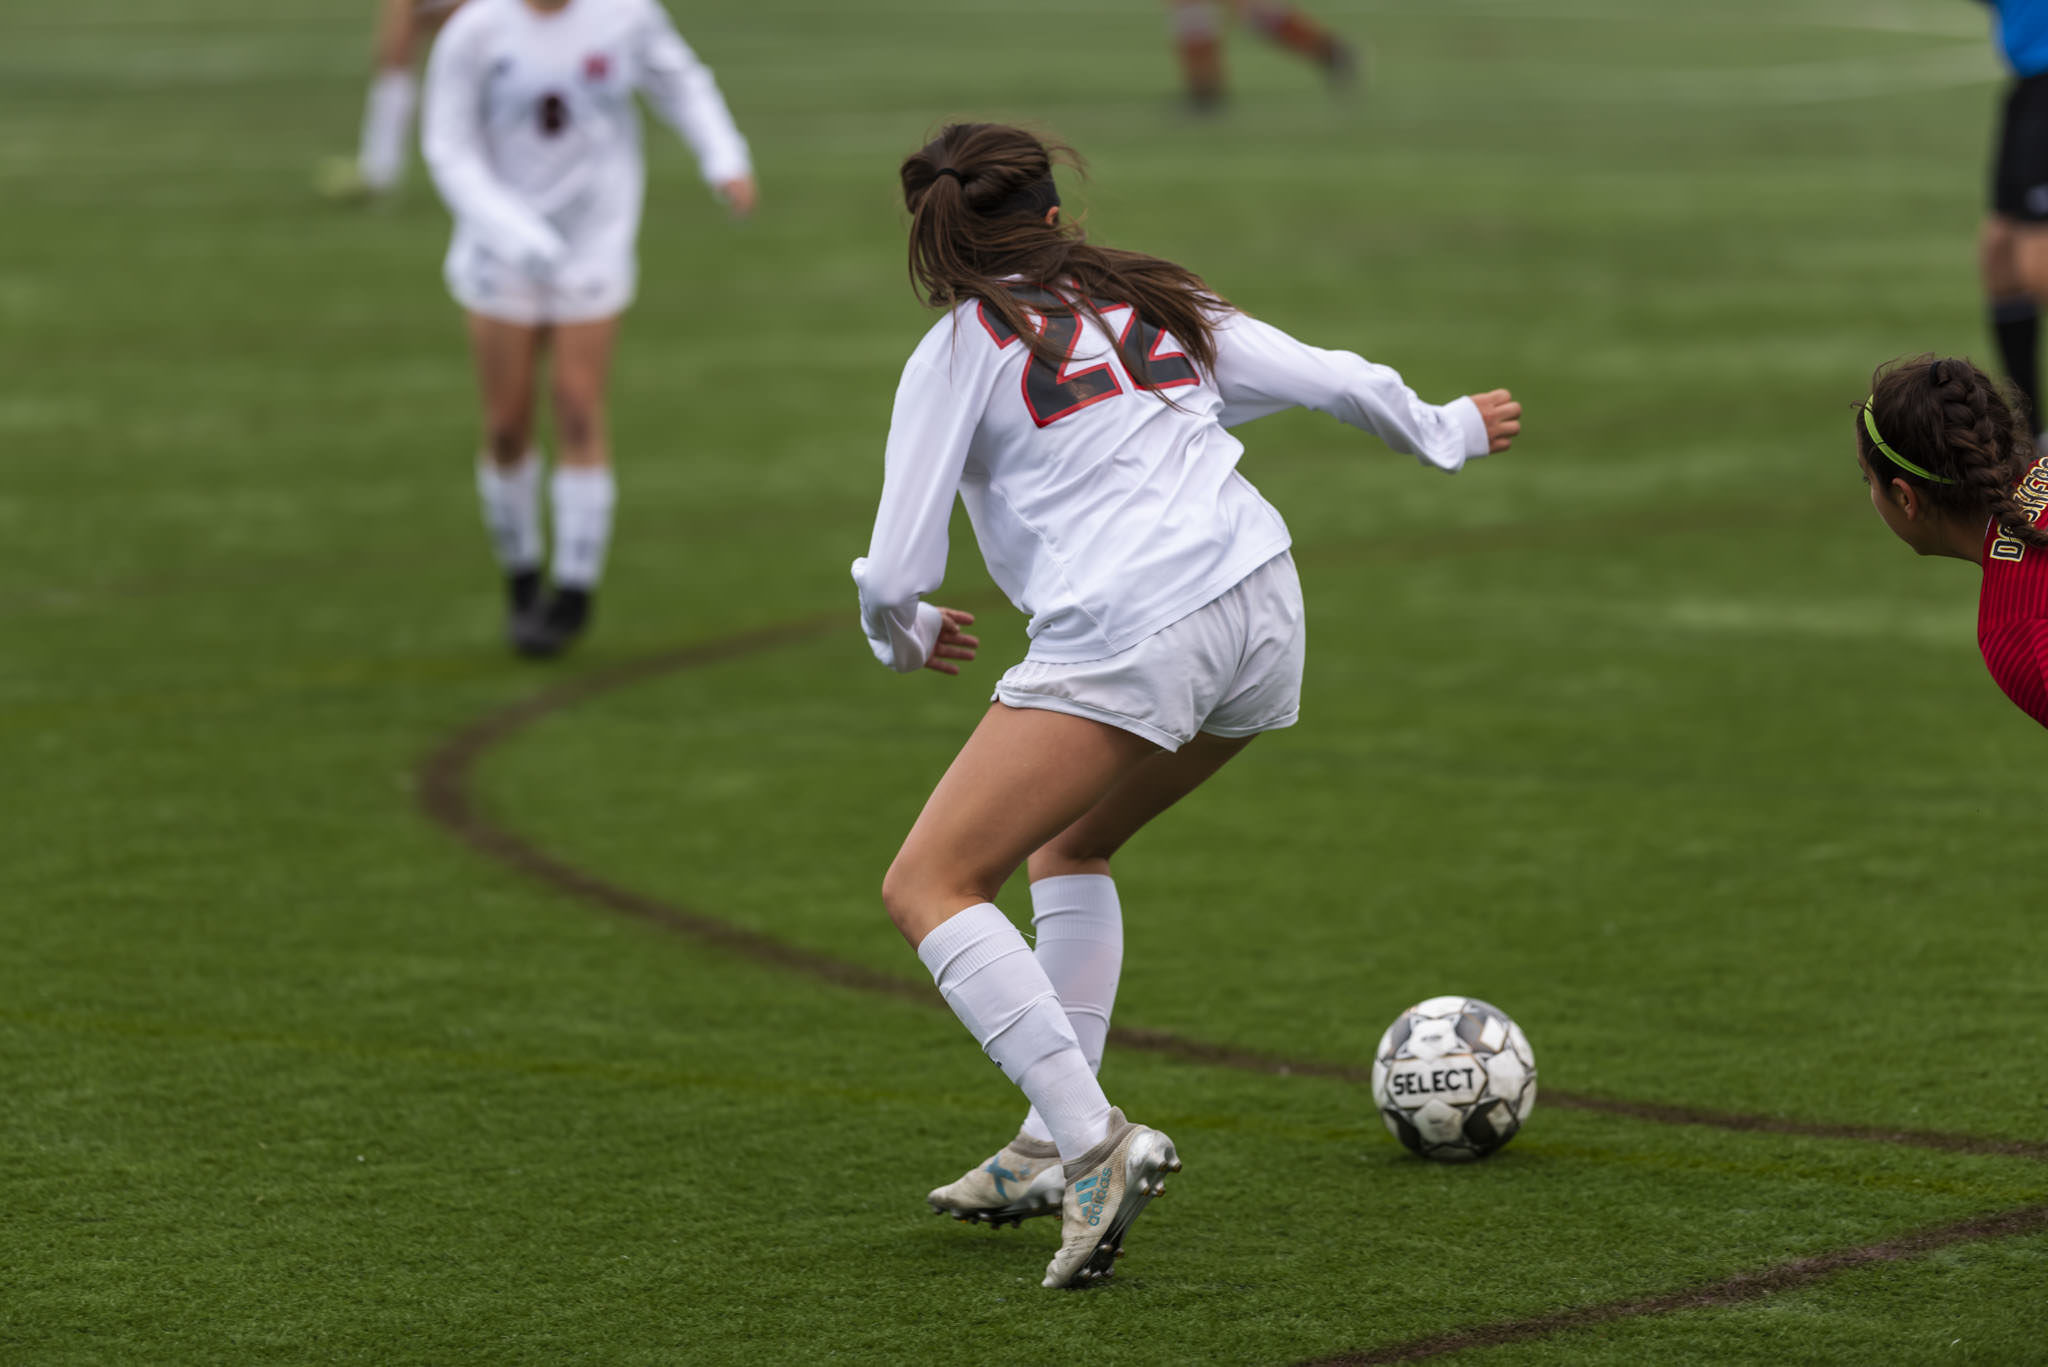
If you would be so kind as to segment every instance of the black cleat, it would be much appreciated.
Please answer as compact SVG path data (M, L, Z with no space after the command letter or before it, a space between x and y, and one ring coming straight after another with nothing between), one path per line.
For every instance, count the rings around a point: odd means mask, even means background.
M542 571L537 567L513 572L507 575L506 581L510 614L514 617L524 616L534 611L540 602L543 585Z
M506 627L507 641L517 651L521 637L522 623L535 614L540 605L544 583L542 571L537 567L508 573L506 577L507 609Z
M513 647L519 654L532 658L548 658L561 654L587 628L593 601L592 590L575 588L557 588L545 603L528 612L513 616L510 634Z

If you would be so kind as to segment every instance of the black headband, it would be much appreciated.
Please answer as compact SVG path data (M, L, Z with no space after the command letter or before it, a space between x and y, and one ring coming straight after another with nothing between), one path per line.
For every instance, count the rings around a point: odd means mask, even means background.
M1049 176L1016 191L987 211L988 216L995 217L1028 214L1036 218L1042 218L1050 210L1061 204L1054 180Z
M989 217L1003 217L1026 214L1042 219L1049 210L1061 204L1054 180L1049 176L1013 192L998 204L980 212ZM951 177L964 188L966 176L956 168L946 167L934 171L934 183L938 177Z

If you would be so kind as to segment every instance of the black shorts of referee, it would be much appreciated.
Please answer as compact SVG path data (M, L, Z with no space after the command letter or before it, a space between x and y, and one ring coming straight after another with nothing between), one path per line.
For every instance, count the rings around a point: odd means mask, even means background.
M2048 71L2015 79L2006 96L1992 169L1991 206L1995 213L2026 223L2048 223Z

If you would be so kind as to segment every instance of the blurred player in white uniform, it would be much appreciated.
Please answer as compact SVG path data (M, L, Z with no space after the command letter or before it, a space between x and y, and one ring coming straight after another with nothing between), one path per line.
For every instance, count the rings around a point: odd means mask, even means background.
M441 33L428 63L423 122L424 159L456 222L443 273L452 295L467 311L484 406L485 447L476 472L484 516L510 589L512 645L529 656L557 654L585 627L609 543L615 498L604 401L617 319L633 298L645 171L636 91L689 142L707 182L736 216L751 213L757 197L749 153L711 73L677 33L659 0L470 0ZM542 350L552 344L552 403L559 444L551 485L554 543L551 593L542 598L541 458L531 439L536 381Z
M321 167L320 189L334 198L382 197L393 193L403 181L418 95L415 59L424 44L463 0L380 0L375 42L375 66L365 105L358 152L354 158L336 158Z
M1199 785L1261 733L1296 722L1305 652L1304 612L1286 524L1237 469L1243 448L1227 429L1290 407L1318 408L1443 471L1511 445L1522 411L1505 389L1428 405L1393 372L1350 353L1318 350L1231 308L1183 266L1091 244L1061 225L1048 148L1026 131L994 125L953 125L901 166L914 276L926 302L948 309L905 364L888 436L882 499L867 555L853 563L863 629L877 658L897 671L954 674L977 653L969 615L922 601L944 578L952 503L964 503L992 578L1029 618L1030 652L996 683L992 705L928 801L883 881L883 902L959 1018L1032 1104L1021 1132L993 1156L926 1198L937 1212L995 1224L1061 1212L1063 1240L1042 1284L1068 1287L1108 1275L1130 1223L1180 1163L1171 1140L1113 1110L1096 1078L1121 970L1123 922L1109 858L1147 822ZM1020 863L1031 878L1035 951L992 901Z

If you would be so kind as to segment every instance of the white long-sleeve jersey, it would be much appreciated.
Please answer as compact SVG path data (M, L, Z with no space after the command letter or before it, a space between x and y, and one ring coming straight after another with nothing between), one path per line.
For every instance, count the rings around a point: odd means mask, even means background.
M638 233L645 179L640 120L631 98L636 91L691 145L706 181L714 185L751 174L748 151L711 73L677 33L659 0L572 0L559 10L541 12L520 0L470 0L451 19L434 46L427 68L422 127L424 161L456 221L457 240L468 237L505 262L544 273L573 252L630 256Z
M1115 339L1088 320L1033 318L1055 340L1074 339L1058 372L1034 359L993 310L971 300L938 320L904 366L887 442L883 494L868 553L853 562L863 629L878 660L904 673L923 667L942 624L938 610L920 600L942 582L948 554L947 527L955 494L964 502L992 578L1029 619L1030 659L1073 663L1116 654L1218 597L1291 543L1284 520L1236 468L1244 449L1227 428L1295 406L1321 410L1434 467L1452 472L1490 448L1484 420L1469 397L1439 407L1422 402L1396 372L1348 352L1317 349L1240 312L1219 319L1215 373L1201 374L1172 340L1121 305L1103 311Z

